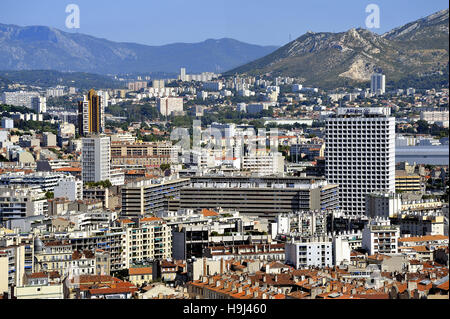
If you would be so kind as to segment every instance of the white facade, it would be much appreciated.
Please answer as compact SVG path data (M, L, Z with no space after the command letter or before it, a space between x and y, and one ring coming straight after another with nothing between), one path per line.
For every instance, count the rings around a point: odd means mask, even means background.
M278 215L276 219L277 230L277 234L289 234L290 232L290 218L291 217L287 216Z
M348 264L350 263L351 249L349 242L345 235L343 236L337 236L333 238L333 261L334 265Z
M31 101L33 97L39 97L39 93L37 92L19 91L15 91L17 92L4 92L2 95L1 101L5 104L9 105L18 106L23 106L31 109L32 107L32 101Z
M45 97L33 97L31 101L32 105L32 109L38 113L38 114L47 112L47 108L46 99Z
M181 97L165 97L167 98L162 98L158 99L157 106L158 104L158 109L162 115L167 116L168 116L175 112L182 112L183 110L183 98Z
M398 253L398 240L400 236L400 227L390 224L390 219L384 219L379 218L370 221L366 226L363 231L362 242L362 248L366 250L369 255L380 254L394 254Z
M97 182L110 180L111 151L110 144L110 137L102 136L98 136L96 137L82 138L82 176L83 182Z
M366 210L365 215L373 218L377 217L381 217L388 218L399 213L402 209L402 202L400 194L390 193L374 193L372 194L368 194L366 198Z
M375 192L395 192L395 117L389 117L390 108L372 108L368 109L352 108L339 108L336 116L328 118L326 122L326 148L325 152L326 164L326 175L328 182L340 185L340 207L345 213L356 214L364 214L366 195Z
M246 170L261 176L274 175L282 174L284 171L284 158L281 153L273 153L275 154L264 155L260 155L242 156L242 170Z
M320 241L316 241L297 243L288 243L285 245L286 263L293 265L297 269L312 267L333 267L332 242L323 240L318 240Z
M9 118L2 118L1 123L1 127L4 129L14 129L14 120Z
M57 186L55 187L54 194L55 198L67 198L71 201L82 200L83 198L83 182L79 180L73 179L64 179L66 180L61 180Z

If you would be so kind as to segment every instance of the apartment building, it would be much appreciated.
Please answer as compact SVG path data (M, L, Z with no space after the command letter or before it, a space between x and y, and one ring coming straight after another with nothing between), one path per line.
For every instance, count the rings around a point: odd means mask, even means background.
M285 261L285 244L250 244L248 245L217 246L211 246L206 248L204 252L204 257L213 260L230 260L232 259L237 261L242 260L249 260L272 261Z
M26 272L25 265L25 254L26 248L24 243L19 245L10 245L6 246L0 245L0 263L2 266L3 274L7 276L1 278L0 280L4 289L6 285L4 280L6 280L8 286L7 290L12 287L17 287L23 285ZM7 267L7 271L5 274L5 267Z
M97 265L101 265L105 271L112 271L124 269L125 262L123 258L123 253L126 237L126 232L120 227L115 227L108 230L85 231L81 232L75 232L68 234L68 238L73 250L77 250L81 251L88 250L93 251L97 249L104 251L109 260L105 261L97 260Z
M425 188L422 177L420 175L414 174L409 174L404 171L398 171L397 169L395 177L395 188L397 192L424 192Z
M333 247L332 242L325 237L319 237L315 238L305 239L300 242L294 242L286 243L285 245L286 263L291 265L298 269L312 267L319 267L321 268L333 266Z
M31 216L42 216L48 213L48 205L47 200L45 197L45 193L39 190L27 188L7 187L0 187L0 222L4 222L16 219L19 219Z
M125 231L126 237L125 237L123 253L124 267L128 269L133 265L139 262L160 259L172 258L172 229L164 222L158 218L144 218L139 221L138 227L127 227Z
M133 165L131 166L154 167L158 168L163 164L172 164L177 162L178 154L178 147L174 146L170 143L165 142L147 143L116 143L111 144L111 161L112 165L120 167L121 166L126 166Z
M21 106L26 107L31 109L32 107L32 98L34 97L38 97L41 95L37 92L17 91L15 92L6 92L2 93L1 100L4 104L16 106Z
M160 113L164 116L169 116L175 113L179 112L183 112L183 98L181 97L167 97L163 98L159 98L157 101L157 107Z
M398 225L402 234L413 236L423 236L444 235L444 216L441 211L437 211L433 213L427 212L423 212L419 211L411 212L403 211L391 216L390 220L392 225Z
M362 244L362 248L366 250L369 255L382 254L394 254L398 253L398 240L400 236L400 228L395 225L391 225L389 219L376 218L376 219L370 221L363 230Z
M377 191L390 192L395 192L395 118L390 116L390 108L339 108L337 113L326 120L326 148L325 152L326 164L326 178L329 183L340 185L339 192L339 199L341 208L344 212L359 215L364 214L366 195Z
M167 210L169 200L180 197L180 190L184 187L189 187L189 179L168 179L166 180L146 180L130 183L122 188L122 215L130 217L140 217L160 211Z
M65 292L64 285L58 272L41 272L39 273L34 273L26 276L26 283L22 286L16 287L14 293L15 297L20 300L21 299L25 299L29 300L34 299L63 299L66 297Z
M92 137L82 139L82 179L84 183L89 182L97 182L110 180L111 166L111 161L110 138L106 136L90 136Z
M328 213L324 211L306 211L302 212L296 212L288 214L284 214L276 216L276 221L273 225L274 230L276 229L275 234L280 235L288 235L292 237L302 237L319 236L323 236L327 234L327 221Z
M81 180L77 180L77 179L73 177L71 178L67 178L63 180L60 180L58 184L55 188L54 190L54 194L55 198L66 198L70 200L71 201L83 200L83 183Z
M181 189L180 194L180 209L213 209L222 208L226 210L238 211L242 214L269 217L273 217L281 213L288 213L294 211L327 210L338 208L338 185L329 184L324 179L316 178L280 177L205 176L201 177L191 177L190 185Z
M242 162L241 169L244 171L249 171L256 175L261 176L279 175L284 173L284 163L285 157L280 153L273 153L275 154L262 155L242 156Z
M60 275L69 275L72 257L72 247L69 242L55 241L51 241L43 243L38 240L35 243L35 266L37 272L53 272L57 271Z
M393 193L375 192L376 193L368 194L366 196L366 200L365 215L373 218L377 217L381 217L388 218L396 214L402 210L402 204L401 195Z
M15 173L11 173L3 174L0 177L0 185L7 186L23 186L36 188L40 187L43 191L48 192L54 192L55 187L59 184L60 181L67 178L64 174L47 172L36 172L30 173L19 172Z
M89 91L87 96L85 96L83 101L78 102L78 125L79 133L82 137L88 134L99 134L104 132L105 122L105 106L100 96L93 89Z
M386 85L386 77L384 74L376 73L371 76L371 93L375 95L382 95L385 93Z

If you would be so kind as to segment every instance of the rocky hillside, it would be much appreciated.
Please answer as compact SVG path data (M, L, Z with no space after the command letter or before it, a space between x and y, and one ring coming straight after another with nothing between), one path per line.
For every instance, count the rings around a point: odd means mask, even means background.
M292 76L302 78L307 85L315 85L325 87L348 84L355 84L368 81L373 71L381 71L386 74L389 80L398 80L410 76L422 76L446 69L448 62L448 29L449 11L445 10L393 30L383 35L379 35L364 29L352 29L346 32L338 33L319 33L309 32L283 47L268 55L255 61L227 72L227 74L267 74Z

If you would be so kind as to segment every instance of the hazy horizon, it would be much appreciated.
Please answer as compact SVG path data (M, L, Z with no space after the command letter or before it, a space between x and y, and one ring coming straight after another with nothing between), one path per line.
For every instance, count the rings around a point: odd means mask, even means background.
M112 3L104 0L90 1L85 0L69 1L43 0L38 2L29 0L3 0L0 4L0 23L22 26L46 26L56 28L64 32L85 34L115 42L124 42L155 46L179 43L198 43L210 39L230 38L247 43L265 46L281 46L309 31L318 32L341 32L360 27L381 34L410 22L448 8L448 2L441 0L429 2L400 0L393 3L386 0L376 1L352 1L345 3L328 0L320 0L313 3L305 1L285 0L274 2L265 0L240 2L236 0L222 1L214 1L198 0L194 2L175 0L168 3L138 0L125 2L121 0ZM72 3L80 7L80 29L68 29L64 24L69 13L65 13L66 6ZM380 28L367 28L364 23L368 15L365 11L366 6L373 2L380 7Z

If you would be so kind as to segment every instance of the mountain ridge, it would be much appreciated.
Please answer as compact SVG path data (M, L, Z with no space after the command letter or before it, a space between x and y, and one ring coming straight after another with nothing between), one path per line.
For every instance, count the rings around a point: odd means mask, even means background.
M370 79L370 75L376 71L381 71L387 75L389 79L398 80L406 76L419 76L443 70L448 64L448 9L446 9L392 30L382 35L377 34L362 28L353 28L347 31L338 33L326 32L308 32L291 42L266 56L229 71L224 75L241 74L248 74L255 75L268 74L298 77L309 85L332 86L366 82Z
M23 70L42 69L55 70L63 72L90 72L102 74L118 73L149 72L178 72L180 67L186 67L189 73L208 72L222 72L270 53L278 47L274 46L261 46L242 42L231 38L211 39L195 43L173 43L160 46L152 46L129 42L117 42L84 34L64 32L56 28L44 26L31 26L23 27L11 24L0 24L0 69L7 70Z

